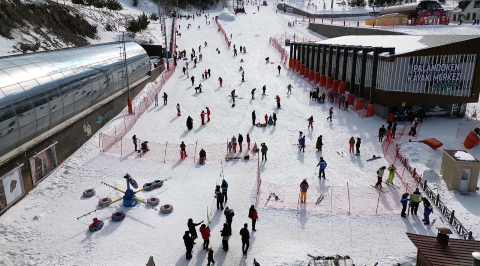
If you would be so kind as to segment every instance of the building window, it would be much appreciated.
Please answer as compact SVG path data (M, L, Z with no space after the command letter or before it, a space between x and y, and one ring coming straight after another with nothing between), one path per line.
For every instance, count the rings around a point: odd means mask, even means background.
M480 1L475 1L474 4L474 8L480 8Z
M470 13L467 13L466 18L466 20L470 20Z

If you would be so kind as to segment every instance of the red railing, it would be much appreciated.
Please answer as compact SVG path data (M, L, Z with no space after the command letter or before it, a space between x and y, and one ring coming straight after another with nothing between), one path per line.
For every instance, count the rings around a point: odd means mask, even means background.
M283 63L284 67L288 66L286 64L288 60L287 59L289 58L286 49L282 47L278 40L272 37L270 37L269 43L275 47L281 54L281 63Z
M222 34L223 35L227 45L228 49L230 49L230 43L228 39L228 37L223 28L216 18L215 17L215 21L217 25L219 30Z

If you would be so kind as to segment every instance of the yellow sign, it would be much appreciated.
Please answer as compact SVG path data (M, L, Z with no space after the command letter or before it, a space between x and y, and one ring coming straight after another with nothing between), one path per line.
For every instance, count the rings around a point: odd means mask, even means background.
M405 107L406 106L406 102L402 102L402 107Z

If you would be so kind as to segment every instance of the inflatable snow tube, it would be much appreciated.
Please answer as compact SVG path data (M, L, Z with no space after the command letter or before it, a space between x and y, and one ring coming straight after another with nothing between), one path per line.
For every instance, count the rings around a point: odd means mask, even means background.
M111 198L103 198L99 200L99 204L100 206L105 207L109 205L109 203L113 202L112 201Z
M112 220L115 221L123 221L125 218L126 214L122 211L114 213L113 213L111 217Z
M155 197L152 197L147 200L147 204L150 206L155 206L159 204L160 203L159 199Z
M167 204L163 205L160 209L160 212L165 213L171 213L173 210L173 206L169 204Z
M101 229L102 229L102 228L104 224L103 220L102 222L101 220L101 224L97 226L95 226L94 228L93 223L89 225L89 230L92 232L97 231Z
M95 195L95 189L91 188L93 189L88 189L83 192L83 196L86 197L90 197L94 195Z
M138 184L137 183L133 178L129 178L129 182L136 190L138 188Z
M480 140L478 136L472 131L466 138L464 142L464 147L467 149L469 149L477 145Z
M145 187L147 191L153 190L153 189L162 187L163 186L163 182L165 181L161 180L156 180L153 182L144 184L143 187L144 189ZM147 189L146 187L148 187Z

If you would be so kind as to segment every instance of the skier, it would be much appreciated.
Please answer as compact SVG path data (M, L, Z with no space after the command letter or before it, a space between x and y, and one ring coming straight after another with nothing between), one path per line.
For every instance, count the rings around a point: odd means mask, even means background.
M176 107L177 111L177 116L181 116L180 106L178 102Z
M267 125L268 121L268 116L269 115L265 114L265 122Z
M384 137L386 134L386 130L383 124L379 130L379 142L382 142Z
M182 69L184 76L186 71L185 65Z
M395 116L391 113L390 112L387 118L388 128L391 128L392 126L392 122L394 117Z
M277 108L281 108L280 102L280 98L278 95L276 96Z
M416 128L418 125L418 120L416 117L415 120L412 122L410 131L408 135L413 136L417 135L416 134Z
M300 196L300 200L303 204L304 202L305 204L306 198L307 191L309 187L308 183L306 179L303 179L303 180L300 185L300 189L301 193Z
M266 91L266 86L265 84L262 88L263 92L263 95L265 95Z
M215 197L217 200L217 210L221 209L222 210L224 209L223 206L224 199L223 194L222 194L220 185L217 185L215 191Z
M332 106L329 110L329 117L327 117L327 121L329 118L331 123L332 120L333 108Z
M201 116L202 125L204 125L204 123L205 113L202 109Z
M254 259L253 266L260 266L260 264L256 261L255 257ZM276 11L277 13L277 10Z
M246 53L246 47L244 45L243 49L243 53Z
M238 140L240 151L241 152L242 152L242 148L243 138L242 134L239 134L238 136Z
M231 139L232 145L234 145L236 145L237 141L237 140L235 136L234 135ZM234 151L235 153L236 149L236 146L235 146Z
M228 251L229 250L228 241L231 234L227 223L224 223L223 228L220 232L221 232L222 240L222 248L224 251Z
M395 138L395 137L397 126L397 122L395 121L392 126L391 132L391 136L394 140Z
M244 75L245 75L243 70L241 74L242 78L242 82L244 82Z
M210 120L210 115L211 113L209 108L207 107L206 106L207 113L206 111L207 117L207 122L211 121Z
M319 170L319 178L322 178L322 174L323 174L323 178L326 179L325 176L325 170L327 166L327 164L324 160L323 157L320 157L320 160L318 164L317 163L317 168L318 166L320 167Z
M230 232L232 231L232 226L233 216L235 215L233 209L231 209L227 206L225 209L224 214L226 218L226 223L228 224Z
M265 58L267 65L269 62L269 57L267 57Z
M433 209L430 203L427 198L423 198L424 208L424 219L421 220L424 221L425 226L430 224L430 220L429 217L432 212L433 214Z
M301 140L303 136L303 132L301 131L299 131L298 143L299 147L301 144Z
M322 96L321 97L322 99L322 103L325 103L325 96L326 98L325 92L322 92Z
M243 46L240 46L240 52L241 54L243 50L242 47Z
M248 230L248 225L249 224L245 223L243 228L240 230L240 234L242 237L242 249L243 255L247 255L247 251L249 247L250 234Z
M261 143L261 148L262 146L261 150L262 156L262 162L265 157L265 162L267 159L267 153L268 149L266 145L264 144L266 143Z
M197 59L195 56L194 61L194 69L196 67Z
M306 120L309 122L308 127L309 129L311 127L313 130L313 116L312 116L308 119Z
M206 70L204 70L204 75L206 80L208 77L208 71Z
M231 91L231 97L234 98L235 96L235 89Z
M237 56L237 49L234 48L234 56Z
M183 237L184 242L186 249L186 259L189 260L192 258L192 254L191 254L193 247L194 243L192 238L190 237L189 232L190 231L185 231L185 233Z
M273 126L276 126L277 117L275 112L273 112Z
M255 227L256 223L257 218L258 220L258 215L256 210L254 206L255 205L251 205L250 210L249 208L249 213L248 217L252 219L252 231L256 231Z
M288 91L287 89L287 94L290 93L291 95L291 90L292 86L290 83L287 87Z
M195 227L203 223L204 222L202 219L202 221L198 223L194 223L192 219L190 218L188 221L187 225L189 229L189 232L193 241L198 238L197 234L196 229ZM192 243L195 244L195 242Z
M191 130L193 127L193 119L189 116L188 116L186 125L187 125L188 130Z
M232 141L233 152L236 153L236 149L237 145L236 139L234 143L234 141Z
M387 185L388 183L393 184L393 180L395 175L396 168L392 163L388 169L389 173L389 176L387 180L386 181Z
M199 61L202 61L203 56L202 56L201 52L198 57L199 57Z
M205 40L204 44L206 48L207 46L207 42Z
M210 69L207 70L208 76L209 77L211 77L211 73Z
M406 218L406 212L405 214L407 207L408 201L409 201L408 197L409 195L408 193L404 193L402 196L401 200L400 201L402 205L401 217Z
M418 211L419 204L422 200L422 196L417 187L413 194L412 192L410 197L411 203L411 212L412 216L413 214L417 215L417 211Z
M194 76L191 77L192 85L193 87L194 85L194 78L195 80Z
M136 152L137 150L137 139L136 135L132 135L134 136L132 138L135 149Z
M199 54L201 51L201 45L199 45Z
M204 250L208 249L208 245L210 242L210 227L209 227L204 224L203 223L200 227L200 234L202 235L203 243L203 248Z
M279 74L280 76L281 67L279 64L277 67Z
M247 138L246 136L247 140L247 149L250 150L250 143L251 141L249 133L247 133Z
M199 153L200 160L199 161L200 164L205 164L206 157L206 153L204 149L202 148Z
M350 153L354 153L354 147L355 141L353 136L352 136L349 141L350 148L349 152L350 150Z
M202 72L202 80L205 79L205 76Z
M227 146L229 154L230 152L231 154L232 148L232 143L230 142L228 142Z
M344 105L345 105L344 110L344 111L348 111L348 107L349 103L348 104L348 99L346 99Z
M323 142L322 137L322 135L321 135L317 138L316 145L317 152L320 151L322 151Z
M360 148L361 142L361 138L357 137L357 140L355 146L356 144L356 155L359 156L360 154Z
M380 187L381 189L382 180L384 173L384 172L386 168L387 167L384 166L380 167L377 171L377 184L376 182L375 187Z
M304 153L305 143L305 136L303 136L300 141L301 141L301 145L299 151L299 152L303 150Z
M220 76L218 80L220 84L220 87L222 87L222 84L223 80Z
M256 110L252 111L252 124L255 125L256 118L255 111Z
M214 258L213 253L214 255L214 252L211 247L209 248L208 249L207 264L207 266L210 266L210 263L212 263L212 265L215 264Z
M221 186L222 190L222 194L224 198L224 202L227 203L228 198L227 194L228 190L228 184L223 178Z
M251 91L252 99L254 99L254 96L256 88L255 88Z
M168 95L167 95L165 91L163 97L164 101L164 105L168 105L167 104ZM158 101L157 104L158 106Z
M186 150L186 146L182 140L182 143L180 145L181 150L180 155L181 153L181 159L185 159L187 157Z
M159 106L158 105L158 94L156 94L155 97L155 107Z

